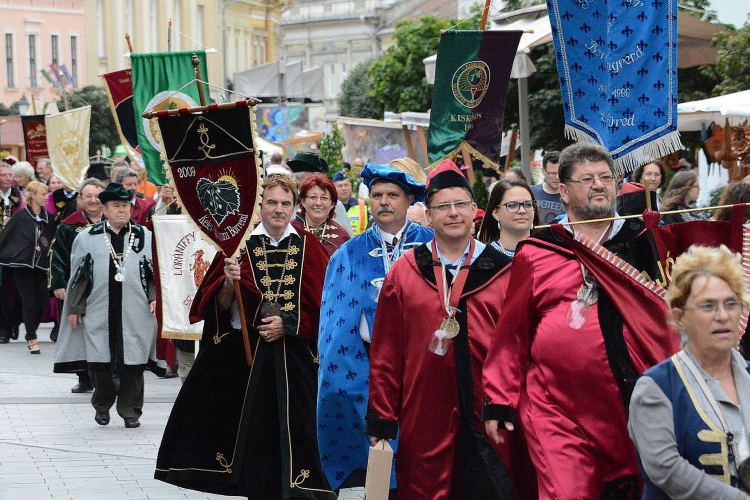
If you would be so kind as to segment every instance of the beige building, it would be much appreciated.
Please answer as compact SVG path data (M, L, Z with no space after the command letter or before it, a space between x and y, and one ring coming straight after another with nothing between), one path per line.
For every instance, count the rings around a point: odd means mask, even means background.
M0 103L9 106L25 97L28 102L35 96L40 108L29 112L41 112L41 103L58 98L62 87L49 66L53 63L58 69L64 65L70 78L69 82L75 90L87 84L86 70L87 54L84 45L87 35L85 27L85 2L81 0L58 1L54 0L13 0L0 2L0 52L2 59L0 66ZM42 69L54 79L54 83L49 83L43 75Z
M100 82L99 74L129 67L129 61L123 56L129 52L125 36L129 33L134 52L162 52L202 48L215 49L216 53L207 55L208 79L210 83L223 86L233 74L273 59L280 44L281 35L278 28L282 9L286 2L278 0L86 0L86 30L89 35L86 40L86 50L89 55L87 74L90 82ZM172 20L172 37L168 42L168 20Z

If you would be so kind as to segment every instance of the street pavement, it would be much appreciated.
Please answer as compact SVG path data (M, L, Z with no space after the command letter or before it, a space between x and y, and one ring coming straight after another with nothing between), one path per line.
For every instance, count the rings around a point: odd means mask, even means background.
M143 500L147 499L170 500L213 500L239 498L208 494L180 488L153 479L156 456L166 422L180 387L180 378L160 379L149 372L145 373L145 400L140 428L128 429L112 407L109 426L100 426L94 422L95 411L90 403L91 394L74 394L69 391L78 381L74 374L53 374L55 344L49 340L50 324L44 324L38 331L41 355L29 355L22 325L19 340L0 345L0 500ZM341 491L340 500L363 499L363 491Z
M90 403L91 394L74 394L69 391L77 382L76 375L52 373L55 345L49 339L50 324L45 324L39 330L41 355L30 355L24 337L23 326L19 340L0 345L0 500L116 500L155 499L164 500L241 498L207 494L180 488L153 479L156 456L166 422L180 387L180 378L160 379L149 372L145 373L145 402L139 428L127 429L113 407L109 426L100 426L93 421L95 412Z

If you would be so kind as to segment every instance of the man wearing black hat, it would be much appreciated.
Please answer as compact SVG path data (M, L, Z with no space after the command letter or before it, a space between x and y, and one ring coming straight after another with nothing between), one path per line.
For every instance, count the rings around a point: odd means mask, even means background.
M95 390L91 403L96 410L95 421L101 425L108 425L110 418L109 410L116 403L117 412L123 419L127 428L139 427L144 395L143 369L148 366L155 367L156 322L154 317L155 293L153 270L151 258L151 232L130 221L132 192L117 183L111 183L99 196L107 220L85 228L74 240L71 258L71 277L67 285L66 298L62 314L63 320L55 358L54 372L75 372L87 367ZM114 370L120 375L120 389L116 391L112 376Z
M472 238L471 230L477 209L469 183L452 161L444 160L430 174L427 181L427 218L435 232L434 239L408 252L395 263L386 277L377 305L370 354L369 406L366 429L374 444L381 439L394 439L400 429L396 463L399 498L515 499L515 492L507 471L509 448L490 442L479 420L483 402L481 371L505 294L505 274L510 258Z
M79 191L79 198L82 208L70 216L61 221L51 245L51 255L50 270L48 286L58 300L64 301L66 288L70 277L70 261L73 243L77 235L86 227L101 222L103 215L103 208L98 196L104 189L104 185L98 180L94 178L88 178L83 182ZM79 383L70 390L74 393L90 392L93 388L86 368L78 372Z

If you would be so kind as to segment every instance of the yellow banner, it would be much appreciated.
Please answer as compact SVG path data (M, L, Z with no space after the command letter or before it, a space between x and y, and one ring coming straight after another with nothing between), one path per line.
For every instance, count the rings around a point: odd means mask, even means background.
M52 162L53 171L63 184L72 188L78 190L84 178L89 166L89 139L91 112L91 107L87 106L53 115L46 115L45 120L47 135L47 141L49 156Z

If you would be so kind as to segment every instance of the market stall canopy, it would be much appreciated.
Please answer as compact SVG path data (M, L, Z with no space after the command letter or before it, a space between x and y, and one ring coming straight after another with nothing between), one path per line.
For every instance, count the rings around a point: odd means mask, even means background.
M712 122L724 126L726 120L729 120L730 125L734 126L750 118L750 90L743 91L707 99L678 104L678 131L700 131L703 126L708 127Z
M552 42L551 28L546 5L542 4L510 12L500 14L492 20L492 29L496 30L507 29L529 31L534 33L524 33L520 41L511 77L515 78L528 77L533 71L533 65L528 57L521 57L537 46ZM705 22L680 10L678 14L678 67L683 68L715 63L718 49L711 46L711 41L714 35L725 30L721 26ZM437 54L424 59L426 77L429 84L433 84Z
M276 61L249 69L235 74L235 83L236 91L245 95L258 98L271 98L276 99L280 96L284 99L308 99L316 101L323 99L323 83L324 75L322 67L316 67L309 70L303 71L302 62L294 62L286 64L282 61Z

